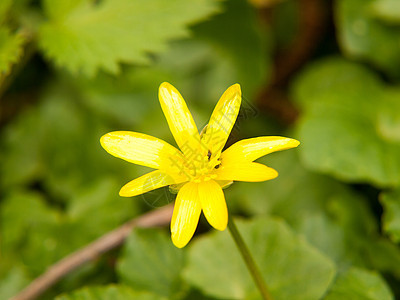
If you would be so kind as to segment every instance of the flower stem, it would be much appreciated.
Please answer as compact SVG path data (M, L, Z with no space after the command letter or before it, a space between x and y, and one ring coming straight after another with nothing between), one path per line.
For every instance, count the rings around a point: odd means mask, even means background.
M264 280L263 279L261 273L254 260L248 248L238 230L234 222L232 217L229 217L228 227L229 231L239 250L241 255L244 260L249 271L252 276L254 281L262 296L264 300L272 300Z

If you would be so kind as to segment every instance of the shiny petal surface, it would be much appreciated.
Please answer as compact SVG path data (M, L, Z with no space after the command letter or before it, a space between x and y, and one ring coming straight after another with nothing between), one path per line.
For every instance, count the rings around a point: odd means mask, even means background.
M174 137L177 144L186 157L188 159L189 159L196 155L200 146L200 137L198 130L190 112L182 96L171 84L164 82L159 86L159 100L164 114L167 120L170 130Z
M236 121L240 109L241 101L241 90L239 84L234 84L224 92L216 106L211 116L208 124L201 137L202 145L210 151L213 157L214 157L220 154Z
M206 218L210 225L219 230L225 230L228 220L228 213L224 195L222 189L218 183L213 180L210 180L205 182L200 183L198 187L199 196L201 207Z
M222 166L213 172L217 175L216 180L220 181L221 180L241 181L254 182L264 181L272 179L277 177L278 175L277 171L271 168L264 165L257 163L252 162L248 163L239 163Z
M181 248L185 246L189 242L193 235L197 227L201 211L201 207L199 199L198 184L189 182L182 187L179 191L176 199L172 218L171 221L171 237L173 242L176 247Z
M237 163L242 161L251 162L261 157L273 152L292 148L297 146L301 143L294 139L282 137L274 136L268 136L266 137L259 137L242 140L235 143L222 153L221 158L224 164L232 164Z
M177 149L164 141L148 135L134 132L124 131L116 131L108 133L101 137L100 141L103 148L112 155L136 164L157 169L168 169L179 173L183 162L183 154Z
M174 175L173 176L161 171L157 170L152 172L151 172L144 175L131 181L122 187L119 193L120 196L127 197L131 197L142 194L155 189L163 187L168 185L181 183L187 180L186 176Z

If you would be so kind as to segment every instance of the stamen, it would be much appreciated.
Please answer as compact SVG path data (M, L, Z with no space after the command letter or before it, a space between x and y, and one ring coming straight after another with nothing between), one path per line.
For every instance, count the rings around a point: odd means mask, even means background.
M218 169L220 166L222 162L220 157L219 159L218 157L217 164L213 167L216 169Z

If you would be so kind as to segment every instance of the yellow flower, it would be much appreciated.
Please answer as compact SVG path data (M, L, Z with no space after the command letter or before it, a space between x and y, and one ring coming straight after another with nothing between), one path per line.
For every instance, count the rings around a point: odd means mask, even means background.
M170 129L180 150L161 140L151 136L140 133L125 131L118 131L105 134L101 139L101 144L106 151L115 156L136 164L146 166L157 170L146 174L126 184L120 191L120 196L131 197L165 186L169 185L172 190L178 191L171 222L171 235L173 243L180 248L185 246L193 236L202 210L209 224L219 230L223 230L227 227L228 217L227 208L222 188L236 181L258 182L275 178L278 174L275 170L253 161L272 152L287 149L298 146L299 142L293 139L275 136L251 138L239 141L223 152L222 151L238 115L241 102L241 92L239 84L233 85L226 90L217 104L206 127L199 133L191 114L179 92L169 83L164 82L159 87L159 100Z

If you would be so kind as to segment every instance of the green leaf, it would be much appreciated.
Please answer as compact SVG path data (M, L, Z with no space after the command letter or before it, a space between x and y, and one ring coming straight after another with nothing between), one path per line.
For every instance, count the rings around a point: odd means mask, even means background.
M380 136L385 140L389 141L400 142L400 114L397 112L400 111L400 89L396 87L390 87L385 90L382 101L380 101L379 106L378 116L377 123L377 131Z
M17 186L28 186L39 184L58 202L62 202L73 197L88 185L88 182L96 183L98 180L102 180L104 176L117 178L120 185L134 177L139 170L135 168L131 164L115 159L106 153L99 144L99 138L111 129L105 128L104 122L84 108L73 94L70 87L65 87L58 85L52 85L52 90L45 93L35 107L31 107L21 112L16 119L4 128L0 142L0 183L3 188L9 188Z
M114 179L105 177L87 185L87 187L79 191L75 192L75 194L69 202L67 211L68 221L75 224L82 229L83 242L93 240L103 234L121 225L125 221L134 217L138 212L136 203L132 199L122 198L117 195L121 185ZM94 226L93 220L87 216L96 216L96 221Z
M117 271L122 282L138 290L144 290L153 292L171 299L180 298L185 291L185 285L181 280L180 275L184 265L184 252L173 245L168 235L163 231L152 229L135 229L129 237L126 242L122 256L118 262Z
M0 232L2 239L2 250L6 259L19 261L27 265L27 271L34 275L40 274L51 264L104 234L108 231L118 226L128 219L134 216L136 212L132 201L119 199L117 193L119 186L115 181L104 179L89 186L84 190L76 192L73 200L64 214L48 206L40 195L32 193L22 192L13 194L6 198L2 204L0 212ZM88 216L95 216L95 223L93 218Z
M0 27L0 79L5 76L9 73L12 65L19 61L23 52L22 46L24 42L24 39L22 35L17 33L13 35L8 29L4 27Z
M383 221L382 219L383 225L384 230L394 242L400 242L400 188L392 191L383 193L381 198L381 202L383 206L384 210Z
M5 17L6 16L8 11L12 4L12 0L4 0L0 2L0 24L1 26L4 21Z
M377 17L389 23L398 24L400 24L400 2L396 0L375 0L377 1L373 1L370 5L371 13L375 15Z
M333 285L324 300L389 300L394 299L390 290L383 278L378 273L357 268L351 268L347 271L339 275L336 279Z
M26 273L23 268L17 265L14 265L5 276L2 276L0 282L0 299L9 299L13 296L17 294L20 290L29 283L29 279L27 277Z
M279 171L279 175L276 179L261 183L236 183L224 191L231 210L235 208L246 215L272 215L284 218L296 232L304 236L308 242L335 261L338 269L347 269L350 265L378 270L386 274L393 274L396 278L400 278L400 269L396 266L400 265L400 249L388 240L380 235L377 218L372 212L367 200L354 190L330 177L308 171L300 164L297 149L279 153L271 154L262 159L261 162ZM283 134L288 137L292 134Z
M303 162L312 170L331 174L340 179L352 182L368 182L378 186L394 186L400 184L400 145L395 128L399 127L399 121L393 112L399 105L400 93L386 88L376 76L367 69L359 65L337 58L331 58L319 62L308 68L297 80L294 90L294 98L302 108L303 114L298 125L299 137L302 145L299 149Z
M245 1L237 0L232 0L223 2L225 12L208 21L195 26L193 29L195 37L205 41L210 44L213 50L220 56L220 60L226 60L233 63L235 67L232 82L239 82L244 90L246 97L252 97L261 85L265 83L270 75L272 64L271 46L267 42L267 37L270 37L270 33L258 26L257 11L250 4Z
M307 243L300 237L294 234L284 222L280 220L260 218L250 222L238 222L238 227L262 273L272 295L272 299L305 299L309 300L320 299L330 285L335 273L335 267L331 260L326 257ZM189 250L189 259L187 268L184 273L185 279L206 294L225 299L260 299L260 296L228 232L215 233L204 236L193 242Z
M390 26L383 23L376 19L372 5L377 1L373 0L339 0L335 2L336 4L336 25L338 28L338 36L340 45L344 52L352 57L369 61L390 75L399 78L400 74L400 57L398 54L400 51L400 44L398 41L400 34L400 29L394 26ZM396 7L392 7L392 11L396 11Z
M167 299L147 292L139 292L135 291L128 287L121 285L111 285L107 286L100 286L86 287L70 293L65 295L61 295L55 298L55 300L125 300L129 299L144 300L165 300Z
M57 64L66 68L74 73L81 72L90 76L95 74L100 68L116 75L119 71L119 63L138 63L142 64L148 62L147 52L159 52L165 50L167 41L189 35L186 26L202 19L218 11L217 1L211 0L197 0L188 2L183 0L168 2L160 0L145 1L115 0L104 0L99 3L87 0L61 1L46 0L44 3L49 19L40 29L39 44L47 56Z
M59 216L53 211L46 206L43 198L38 194L30 192L15 192L8 196L2 201L0 209L0 223L2 250L5 254L14 256L16 250L38 231L42 230L48 226L50 227L56 225ZM43 247L46 247L46 241L42 240Z

